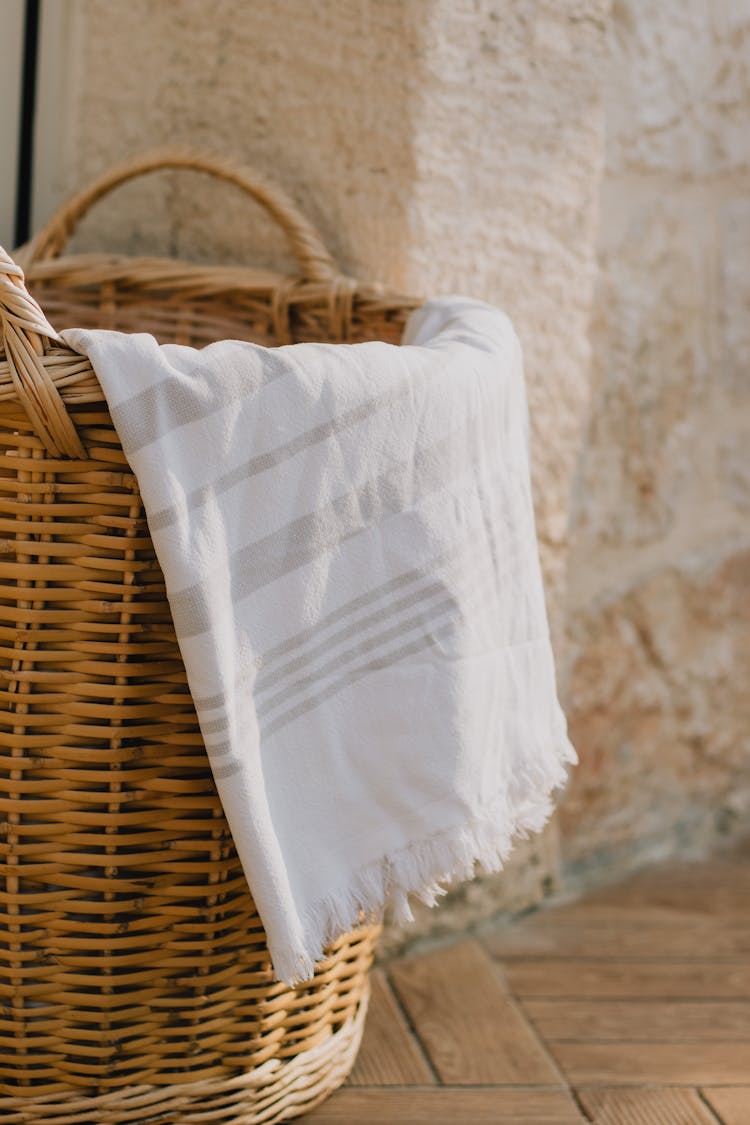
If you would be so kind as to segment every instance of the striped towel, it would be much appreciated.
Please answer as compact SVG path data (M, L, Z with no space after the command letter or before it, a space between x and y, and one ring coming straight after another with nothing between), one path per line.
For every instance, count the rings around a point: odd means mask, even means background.
M309 978L328 941L389 902L399 923L410 918L410 893L431 904L446 881L501 867L516 836L541 829L576 757L557 698L530 491L528 418L519 342L507 317L492 307L460 297L429 301L410 318L402 345L306 343L270 349L235 340L200 348L158 343L151 335L70 329L65 342L92 359L128 460L137 476L208 755L233 838L262 920L277 978L293 984Z

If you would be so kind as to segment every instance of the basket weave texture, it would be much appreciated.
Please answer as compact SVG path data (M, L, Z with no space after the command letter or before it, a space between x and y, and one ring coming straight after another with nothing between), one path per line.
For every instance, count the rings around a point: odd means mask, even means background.
M0 1117L5 1125L146 1125L234 1125L288 1120L316 1104L343 1081L357 1055L377 925L364 925L334 942L311 983L293 989L274 981L262 927L231 839L202 741L135 477L126 461L90 363L65 346L50 324L151 332L160 340L197 346L228 337L270 345L305 340L399 340L406 316L417 303L341 276L317 234L278 189L219 160L171 150L155 153L118 167L70 200L21 253L28 289L20 266L0 249L0 846L4 877L0 891ZM299 275L108 255L61 256L67 239L93 202L125 180L165 167L207 172L231 182L261 203L283 228L299 264Z

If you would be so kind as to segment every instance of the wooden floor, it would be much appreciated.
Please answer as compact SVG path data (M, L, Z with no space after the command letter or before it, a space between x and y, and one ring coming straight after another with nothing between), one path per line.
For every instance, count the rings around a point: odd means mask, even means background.
M613 889L591 893L582 900L532 913L512 926L397 962L374 975L372 1000L362 1051L350 1082L308 1118L310 1125L571 1125L584 1122L615 1125L750 1125L750 853L731 858L651 868Z

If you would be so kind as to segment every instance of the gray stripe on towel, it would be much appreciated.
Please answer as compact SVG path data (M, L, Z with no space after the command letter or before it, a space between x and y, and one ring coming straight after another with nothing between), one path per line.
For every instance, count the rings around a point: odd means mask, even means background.
M458 616L466 605L480 597L482 606L490 599L481 596L493 587L495 576L490 566L473 574L464 577L469 587L468 591L456 591L455 595L449 592L440 601L411 617L401 619L391 626L341 652L319 668L280 690L257 706L256 711L261 720L271 711L288 703L290 699L335 672L350 665L355 658L364 656L422 625L424 633L428 633L433 623L449 615Z
M212 745L206 745L206 748L209 758L219 757L231 751L233 745L231 740L225 740L225 741Z
M131 456L168 433L205 418L226 408L228 404L255 392L262 386L293 372L296 368L288 360L274 354L273 349L263 349L264 355L250 356L254 345L247 343L244 347L248 349L238 366L230 366L220 374L212 368L197 367L189 374L168 377L114 406L111 413L126 455Z
M227 716L223 715L214 719L201 722L201 732L204 737L210 734L220 733L225 730L228 724Z
M423 566L411 569L358 596L343 604L312 625L268 650L256 659L253 666L261 669L301 647L320 632L360 610L376 603L389 595L417 581L433 577L436 566L454 554L465 549L466 544L461 545L430 560ZM194 697L195 706L200 710L213 710L227 706L227 691L208 697ZM236 686L241 687L252 674L245 670L237 679ZM388 613L387 607L379 612ZM259 684L262 673L257 677Z
M487 528L487 518L492 519L498 511L507 511L506 498L497 501L494 493L486 493L487 483L496 480L494 476L480 485L484 506L480 520L468 526L466 539L435 556L420 567L415 567L344 603L314 624L273 647L254 660L252 670L245 670L236 680L235 689L241 691L258 669L254 694L259 697L272 686L311 662L317 656L363 630L375 621L386 622L400 612L435 594L436 588L444 589L444 581L437 577L438 569L445 568L449 571L473 562L476 555L476 536ZM517 561L519 540L515 537L499 559L495 544L489 544L494 570L493 580L496 587L505 581ZM404 597L380 605L365 617L359 617L333 632L325 632L333 625L340 623L363 609L375 606L393 594L418 583L417 587ZM196 698L196 707L207 710L228 706L227 692L210 697ZM298 654L279 668L278 661L294 652ZM318 636L317 643L298 652Z
M473 566L477 553L477 533L487 529L487 513L485 519L470 527L465 540L440 553L423 566L415 568L342 606L322 620L272 650L267 651L255 666L259 668L255 688L256 695L261 695L276 683L307 665L318 656L379 622L383 624L389 619L429 598L445 593L447 578L456 586L457 577L449 574L458 566L465 566L467 575L476 577L480 571ZM365 616L357 618L333 632L327 633L311 646L279 667L278 662L281 656L288 655L322 633L334 622L349 616L357 610L381 600L383 596L417 583L416 588L403 596L379 606ZM496 549L493 542L489 547L497 581L501 581L502 575ZM513 558L506 552L501 562L506 574ZM441 568L448 572L441 578L438 572ZM490 508L489 515L495 514Z
M240 483L275 467L304 450L322 442L364 420L413 391L407 382L402 389L373 398L350 410L297 436L281 446L256 456L212 482L195 489L187 495L186 509L191 512L202 506L211 495L220 495ZM148 521L152 533L163 529L179 522L182 512L173 506L154 513Z
M349 669L345 674L326 686L317 688L311 696L300 701L297 705L279 713L265 725L261 724L261 738L267 738L298 718L314 709L322 702L372 673L389 667L408 657L433 646L439 639L455 630L455 620L451 618L434 629L428 628L412 641L366 663ZM481 584L472 588L470 596L461 600L462 617L469 607L487 613L486 587ZM490 585L494 584L491 577Z
M261 672L258 676L256 694L261 696L281 681L308 665L316 656L356 635L360 634L369 626L378 623L418 604L424 602L445 592L445 583L437 581L433 581L419 587L415 590L385 607L378 608L364 618L360 618L320 641L317 645L265 675Z
M302 701L295 707L280 714L261 729L262 737L267 738L317 706L323 701L338 693L348 686L372 673L389 667L408 657L433 645L436 639L449 632L454 622L449 622L429 634L421 635L411 642L363 665L349 670L347 674L319 691L312 697Z
M227 763L223 765L215 767L212 765L212 772L215 779L220 780L234 775L241 771L242 767L241 760L234 758Z
M396 464L374 479L334 500L323 508L298 518L276 531L236 551L229 562L232 574L229 600L235 605L259 589L303 566L343 541L358 534L387 516L407 510L417 500L447 484L473 462L474 448L465 427L418 451L408 462ZM178 638L185 639L209 631L212 620L211 607L212 593L209 580L170 595L170 605Z

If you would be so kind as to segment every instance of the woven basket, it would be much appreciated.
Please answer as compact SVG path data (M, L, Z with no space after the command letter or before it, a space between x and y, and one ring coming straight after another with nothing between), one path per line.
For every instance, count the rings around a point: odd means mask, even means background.
M0 1116L4 1125L107 1125L154 1122L182 1125L276 1122L304 1113L339 1085L351 1068L361 1037L377 925L364 926L334 942L311 983L294 989L273 981L264 933L235 851L202 742L141 500L90 364L57 340L40 304L57 328L80 326L151 332L160 340L195 345L230 337L272 344L302 340L399 340L405 318L415 303L341 277L317 234L279 190L218 160L170 150L121 165L70 200L19 255L28 276L0 249L0 846L4 877L0 901ZM127 179L162 168L193 169L231 182L261 203L283 228L299 263L299 275L108 255L59 257L70 234L94 201Z

